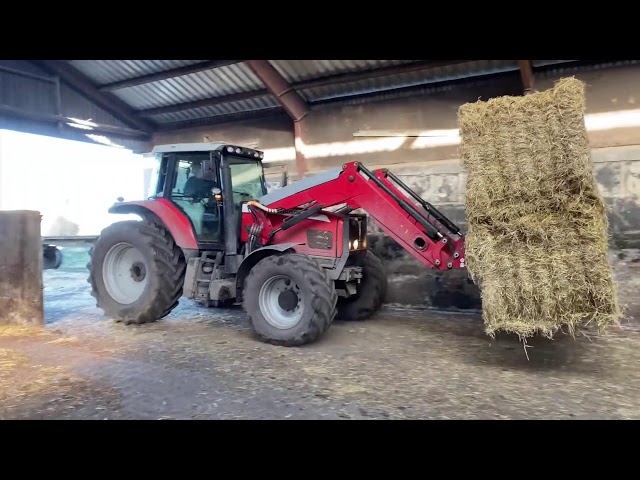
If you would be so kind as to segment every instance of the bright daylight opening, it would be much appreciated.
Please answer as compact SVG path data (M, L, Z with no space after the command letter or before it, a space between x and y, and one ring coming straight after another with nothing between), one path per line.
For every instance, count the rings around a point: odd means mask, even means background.
M125 149L8 130L0 130L0 210L37 210L43 215L41 231L43 236L98 235L102 229L116 221L138 217L108 214L108 208L116 202L119 196L127 200L145 199L152 166L149 159Z

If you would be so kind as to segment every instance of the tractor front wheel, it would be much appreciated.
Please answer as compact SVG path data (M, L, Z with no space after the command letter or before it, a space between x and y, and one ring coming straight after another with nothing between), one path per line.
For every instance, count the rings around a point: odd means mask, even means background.
M327 272L308 256L296 254L286 254L267 257L254 266L246 279L243 291L243 305L254 331L262 341L280 346L298 346L314 342L327 330L335 317L337 300L337 295L333 281L328 277Z
M378 257L371 251L367 250L362 261L363 277L356 294L346 298L340 298L338 305L337 319L348 321L357 321L366 319L373 315L381 306L385 298L388 286L387 277L382 263Z
M127 324L141 324L153 322L166 316L177 306L182 292L186 264L182 252L166 229L158 225L139 221L124 221L115 223L103 230L90 252L90 261L87 266L90 273L88 281L91 285L91 293L96 298L98 307L115 320Z

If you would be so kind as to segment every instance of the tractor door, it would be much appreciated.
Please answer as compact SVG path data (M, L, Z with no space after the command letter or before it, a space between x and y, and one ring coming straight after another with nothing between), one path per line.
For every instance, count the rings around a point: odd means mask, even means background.
M223 200L225 220L224 224L225 230L225 269L230 273L235 273L239 264L238 252L242 213L242 203L259 198L266 194L266 185L261 161L224 153L221 160L221 172L223 188Z
M216 161L209 152L189 152L191 153L172 154L175 158L168 163L175 165L173 186L169 198L185 213L192 223L198 242L206 245L209 249L221 243L222 221L222 210L215 198L214 189L220 188L220 183Z
M242 203L259 198L267 193L263 168L261 162L248 160L243 158L235 158L231 156L228 159L231 172L232 186L234 203L239 206Z

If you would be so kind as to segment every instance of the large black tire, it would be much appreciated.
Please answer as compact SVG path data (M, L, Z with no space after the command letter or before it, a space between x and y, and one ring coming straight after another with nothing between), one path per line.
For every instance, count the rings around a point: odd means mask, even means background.
M57 269L61 266L63 257L62 251L58 248L53 246L47 246L44 248L43 261L43 269Z
M362 264L363 270L363 277L356 294L346 298L340 297L338 304L337 319L348 321L358 321L366 319L372 316L381 306L385 298L388 286L387 277L382 263L378 257L369 250L364 256Z
M263 342L286 347L298 346L314 342L329 328L335 316L338 297L335 288L335 284L329 277L326 270L308 256L296 254L286 254L267 257L256 264L251 270L245 281L243 292L243 307L254 331ZM297 306L303 310L297 323L278 327L274 325L274 314L277 321L282 321L276 316L286 310L278 310L274 304L271 308L271 313L266 309L261 307L266 300L261 301L261 293L264 287L265 294L270 289L269 285L277 276L283 276L282 282L290 282L285 288L294 288L297 292Z
M182 251L176 244L167 229L156 224L139 221L124 221L115 223L104 229L90 251L90 260L87 266L90 273L88 281L91 285L91 294L97 299L97 306L103 310L106 315L126 324L141 324L153 322L167 316L177 305L182 293L186 264ZM114 258L114 254L122 243L132 248L137 261L131 265L130 275L111 275L110 286L119 281L114 278L124 279L130 286L134 275L139 279L143 277L144 285L136 287L141 289L137 298L128 298L124 301L116 295L111 294L105 282L105 269L107 269L107 278L114 267L108 265L115 263L108 259ZM124 259L120 262L124 265L128 263ZM130 291L123 295L131 295Z

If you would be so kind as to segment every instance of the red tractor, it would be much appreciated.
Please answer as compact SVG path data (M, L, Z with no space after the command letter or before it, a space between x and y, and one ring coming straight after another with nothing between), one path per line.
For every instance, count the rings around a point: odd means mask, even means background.
M157 163L151 194L147 200L115 203L109 213L136 214L143 220L118 222L105 229L92 247L89 281L98 306L108 315L127 324L142 324L163 318L177 306L181 295L214 307L241 301L255 333L265 342L293 347L317 340L335 319L360 320L369 317L381 306L388 285L381 261L367 247L367 216L352 212L362 208L384 231L428 267L443 270L464 267L464 236L459 228L386 169L371 171L358 162L351 162L267 193L261 151L222 143L162 145L153 149Z

